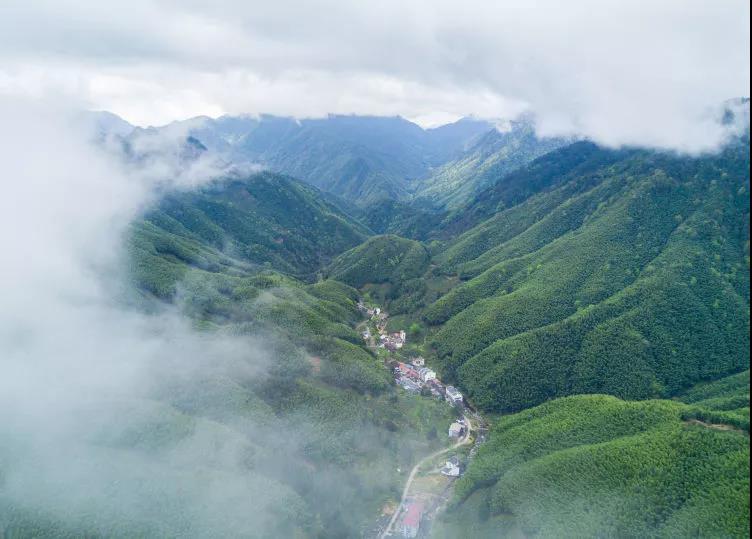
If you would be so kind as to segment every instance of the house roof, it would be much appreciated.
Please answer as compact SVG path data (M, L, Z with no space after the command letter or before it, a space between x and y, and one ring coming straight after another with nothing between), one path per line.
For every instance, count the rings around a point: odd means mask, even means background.
M419 503L412 503L408 505L406 513L403 522L404 525L412 527L418 527L422 516L423 505Z

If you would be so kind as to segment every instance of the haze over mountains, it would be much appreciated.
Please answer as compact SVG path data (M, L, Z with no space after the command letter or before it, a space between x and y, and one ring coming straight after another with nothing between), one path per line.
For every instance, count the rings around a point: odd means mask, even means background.
M425 129L401 117L331 116L321 119L297 119L262 115L256 117L246 116L200 117L145 130L136 127L129 133L125 123L108 113L102 113L100 118L91 118L100 130L128 136L157 131L177 136L192 136L220 158L237 165L251 164L293 176L362 207L378 201L417 199L428 205L441 207L454 205L477 193L490 182L489 177L511 171L540 155L567 143L564 139L537 139L531 117L525 117L498 127L495 122L469 118L435 128Z
M35 231L35 246L55 255L67 230L74 230L74 264L58 253L63 294L34 293L39 303L68 317L35 319L2 335L13 366L4 382L16 394L0 417L7 425L29 416L25 427L7 429L0 452L0 530L19 537L144 536L356 537L372 534L374 523L399 497L406 471L420 457L443 446L452 408L428 396L409 395L396 385L384 362L422 355L445 382L455 384L492 426L431 532L433 537L570 536L743 537L749 533L749 218L749 127L748 100L741 100L723 117L730 139L720 152L690 155L640 148L605 148L587 140L538 138L528 117L504 127L471 118L428 131L401 118L341 116L299 121L271 116L203 118L156 128L138 129L107 113L88 114L89 144L52 133L40 143L57 162L75 158L76 167L49 167L37 158L38 183L53 177L64 196L22 192L46 211L29 213L8 207L8 235L16 226ZM38 365L79 373L106 351L115 342L132 374L54 410L35 399ZM410 330L407 346L397 353L371 349L356 329L362 320L356 304L362 298L389 311L389 330ZM98 337L89 351L74 346L51 354L33 339L18 339L25 332L71 335L66 342L86 342L92 327ZM78 377L61 376L52 387L61 396L79 394ZM49 259L28 274L18 265L18 282L47 278ZM68 169L85 172L75 193L64 189ZM34 130L23 132L23 146L37 152ZM37 434L41 432L59 441L56 452ZM54 413L64 418L52 432L47 424ZM86 221L93 195L100 211ZM54 495L63 490L75 493L71 503Z
M746 539L750 537L750 1L741 0L570 0L389 0L49 1L3 0L0 25L0 538L497 539Z

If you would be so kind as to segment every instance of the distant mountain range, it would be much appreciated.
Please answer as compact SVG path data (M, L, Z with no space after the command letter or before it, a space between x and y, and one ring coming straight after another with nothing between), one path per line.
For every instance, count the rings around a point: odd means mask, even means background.
M440 127L425 129L401 117L348 116L334 115L319 119L297 119L270 115L246 116L198 117L160 127L143 129L131 126L111 113L89 113L97 130L131 139L149 133L162 133L172 137L190 137L199 142L219 158L234 164L252 164L295 177L362 207L384 200L401 201L414 200L440 208L458 205L491 183L494 178L512 171L533 159L565 144L565 139L537 139L530 117L510 122L500 131L494 122L467 117Z

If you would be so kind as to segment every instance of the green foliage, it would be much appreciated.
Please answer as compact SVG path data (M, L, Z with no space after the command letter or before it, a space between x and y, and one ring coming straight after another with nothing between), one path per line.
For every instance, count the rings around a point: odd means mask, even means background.
M452 511L446 517L445 529L452 529L458 522L474 521L484 532L481 537L511 529L523 530L527 537L746 537L749 533L749 440L748 435L686 422L682 418L690 406L670 401L625 402L612 397L593 395L559 399L499 420L465 476L458 482Z
M327 270L329 277L343 282L356 288L360 288L370 283L385 283L396 284L406 282L421 276L427 268L429 261L429 254L425 247L416 241L390 235L371 237L361 245L344 253L336 258Z
M381 200L406 198L416 179L424 176L434 167L456 157L474 137L493 129L488 122L466 119L440 128L425 130L401 117L331 116L321 119L304 119L282 118L265 115L257 119L231 118L209 121L193 134L211 148L223 151L242 162L259 162L274 170L289 174L345 199L365 206ZM237 141L228 145L228 138Z
M100 435L100 444L122 451L165 452L206 422L237 439L253 468L236 471L236 480L258 483L271 507L255 507L265 516L257 534L278 537L350 537L360 535L362 526L371 522L386 499L398 496L401 478L395 471L398 466L408 468L418 454L438 447L444 440L428 433L445 431L451 419L451 409L436 400L408 396L396 389L383 362L366 349L353 326L362 319L356 308L359 292L342 282L326 280L306 284L288 274L310 276L332 257L362 240L366 231L313 189L286 178L264 174L244 180L227 180L200 191L170 195L132 227L128 240L130 277L146 307L155 309L154 300L171 302L205 330L263 339L271 363L250 379L220 370L205 373L198 379L176 373L167 393L168 399L149 407L151 418L138 411L141 403L122 413L133 420L124 431L119 424L112 435ZM170 516L162 523L109 522L104 530L99 522L71 521L70 535L120 535L122 530L143 535L169 535L175 528ZM422 272L429 256L420 244L399 238L386 261L395 281ZM31 522L39 523L39 536L64 536L68 531L64 524L15 508L5 531L33 529ZM219 470L206 471L206 480L223 481ZM249 535L245 529L237 528L235 536ZM175 470L176 478L187 472ZM4 463L0 454L0 475Z
M574 167L559 177L563 165L549 154L507 179L515 185L493 188L508 202L523 197L524 201L462 235L436 257L446 272L459 271L461 276L471 277L424 310L425 321L438 326L433 342L445 375L456 380L479 406L493 411L516 411L559 396L576 393L608 393L625 398L638 399L677 395L699 381L714 379L749 367L749 277L747 270L749 198L749 148L733 146L720 155L693 159L646 152L608 152L578 143L567 149ZM535 195L523 196L537 181L545 188Z
M504 133L494 129L485 134L467 151L458 159L445 164L418 184L414 197L418 199L427 199L431 204L444 208L455 209L462 206L474 198L479 193L505 176L533 160L566 144L567 140L559 138L540 139L536 136L534 126L529 122L524 120L511 122L510 129Z
M310 275L328 263L333 257L363 241L369 232L314 188L287 177L260 172L247 178L226 178L198 191L179 192L168 195L145 218L146 224L137 227L137 241L140 248L170 255L176 259L194 265L207 265L218 260L235 259L236 263L269 268L300 276ZM208 249L214 256L205 254Z

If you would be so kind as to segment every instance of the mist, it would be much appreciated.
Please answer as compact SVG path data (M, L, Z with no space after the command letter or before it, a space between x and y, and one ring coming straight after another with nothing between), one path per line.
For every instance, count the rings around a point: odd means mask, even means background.
M385 386L372 396L339 380L340 363L256 319L257 312L295 304L305 292L304 284L263 289L255 298L238 299L236 318L218 321L200 311L201 300L218 293L213 274L193 267L177 285L172 301L160 301L137 285L132 237L164 195L237 178L254 169L228 168L207 152L185 156L185 131L145 132L134 138L102 137L69 101L3 100L0 111L5 120L0 131L0 160L4 165L0 236L3 248L0 343L0 530L17 536L353 537L377 518L384 499L398 494L399 473L427 444L427 427L450 417L443 403L423 404L420 417L405 414L416 405ZM247 290L254 278L240 261L233 267ZM366 352L343 340L340 349L361 354L353 363L372 361ZM374 377L389 376L373 358ZM338 332L358 334L338 320ZM305 322L293 311L293 324Z
M203 418L184 414L199 385L231 380L241 386L259 378L272 357L264 339L195 331L174 307L157 307L148 314L129 296L125 244L128 225L165 188L181 188L211 179L206 168L174 176L174 167L127 167L111 153L89 143L90 134L74 121L74 115L54 106L17 100L2 103L0 141L4 195L0 201L0 243L3 247L2 290L0 308L0 494L0 527L11 533L16 525L53 523L54 534L128 534L210 536L265 535L267 522L289 509L267 507L281 495L294 500L296 495L275 481L250 473L258 446L237 432L251 432L261 423L248 417Z
M267 113L305 118L336 114L401 115L429 125L470 115L488 118L510 118L525 110L536 113L541 135L580 135L609 146L632 145L657 147L696 153L716 149L726 136L714 122L714 111L725 100L749 95L749 3L741 0L637 2L580 0L563 4L554 1L524 2L360 2L356 5L325 1L260 3L229 0L212 3L137 0L124 6L99 6L70 2L12 2L0 22L0 92L37 95L60 92L83 97L91 108L110 110L139 125L155 125L199 115Z

